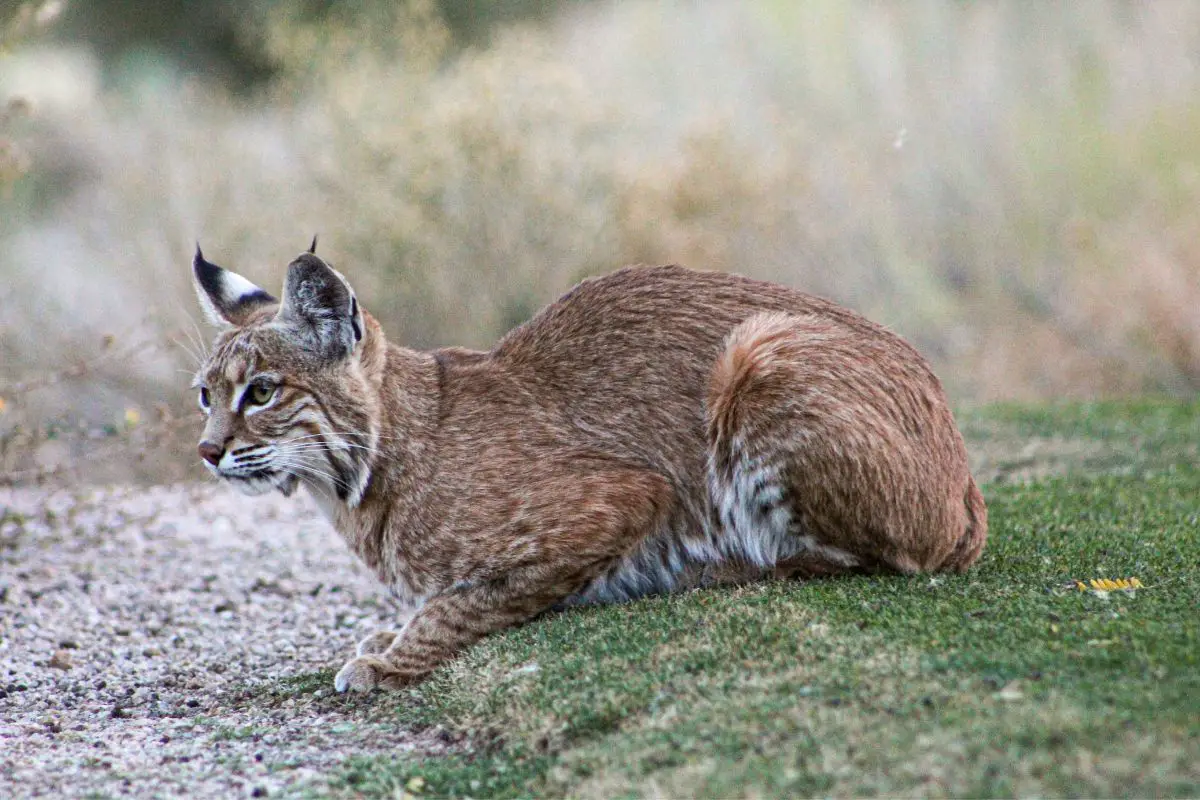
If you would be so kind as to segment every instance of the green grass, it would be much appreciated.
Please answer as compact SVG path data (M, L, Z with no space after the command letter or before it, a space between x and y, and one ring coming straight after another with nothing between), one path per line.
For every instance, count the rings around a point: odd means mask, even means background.
M1001 469L985 489L991 512L991 540L980 563L967 576L873 577L712 590L556 615L485 641L419 687L388 698L397 724L415 729L441 725L460 743L450 756L350 757L333 780L334 792L381 797L418 784L431 796L737 796L839 794L876 795L1197 795L1200 783L1200 472L1191 456L1200 440L1200 405L1141 402L1030 409L1003 407L964 414L963 425L974 448L1024 459L1029 440L1073 443L1076 460L1055 458L1047 478L1019 483ZM1104 596L1077 590L1074 580L1135 575L1146 589ZM323 672L293 680L291 690L301 694L329 684Z

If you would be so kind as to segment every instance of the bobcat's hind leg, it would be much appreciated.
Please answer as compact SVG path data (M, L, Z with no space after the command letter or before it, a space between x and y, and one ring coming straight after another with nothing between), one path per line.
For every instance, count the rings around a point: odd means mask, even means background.
M754 561L764 552L783 568L802 573L881 568L906 573L968 566L978 555L986 535L986 512L969 473L965 449L938 381L918 353L901 340L861 319L765 313L751 317L731 331L712 375L706 404L710 489L728 542Z
M790 324L786 315L760 315L735 328L728 338L726 350L713 374L706 408L708 428L708 486L719 529L716 545L726 559L749 563L776 577L831 575L858 566L860 560L850 552L822 544L812 535L797 497L791 473L797 447L802 447L806 432L788 419L786 404L794 387L788 382L773 383L764 380L780 354L761 348L760 336L772 326Z

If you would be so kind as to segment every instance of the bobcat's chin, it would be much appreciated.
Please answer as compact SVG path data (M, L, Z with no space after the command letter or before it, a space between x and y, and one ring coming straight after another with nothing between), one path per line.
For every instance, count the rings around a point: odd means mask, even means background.
M246 496L260 496L269 492L273 489L277 489L287 496L293 492L297 483L297 479L294 475L281 471L261 472L251 476L222 474L212 469L218 478Z
M257 478L255 479L234 479L230 481L236 489L243 494L249 496L260 496L269 492L275 485L272 480L263 478Z

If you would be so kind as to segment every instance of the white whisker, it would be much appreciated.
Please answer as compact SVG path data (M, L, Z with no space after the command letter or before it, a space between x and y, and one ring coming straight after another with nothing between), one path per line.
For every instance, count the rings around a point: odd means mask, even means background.
M204 359L194 348L194 346L190 346L186 343L178 339L171 337L168 341L173 345L181 350L198 366L203 363Z
M276 464L277 468L290 474L314 477L325 481L338 488L348 491L351 487L335 475L313 465L283 459L281 463Z
M324 452L333 452L343 449L358 449L373 452L375 448L343 442L337 442L335 443L306 443L298 446L287 443L281 443L279 446L286 449L291 452L307 452L311 451Z
M336 476L322 465L311 463L304 459L295 457L286 451L281 451L277 457L273 459L272 466L283 471L300 470L304 471L308 474L319 476L339 485L342 483Z

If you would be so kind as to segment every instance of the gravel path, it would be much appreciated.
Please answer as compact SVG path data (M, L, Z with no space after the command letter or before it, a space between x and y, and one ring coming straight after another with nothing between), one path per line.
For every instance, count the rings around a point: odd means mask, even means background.
M348 756L444 748L433 731L417 735L395 726L377 695L346 699L327 690L292 696L280 679L341 665L359 638L396 622L395 608L307 498L245 498L218 486L56 491L0 488L0 797L161 796L220 797L289 795L315 787Z

